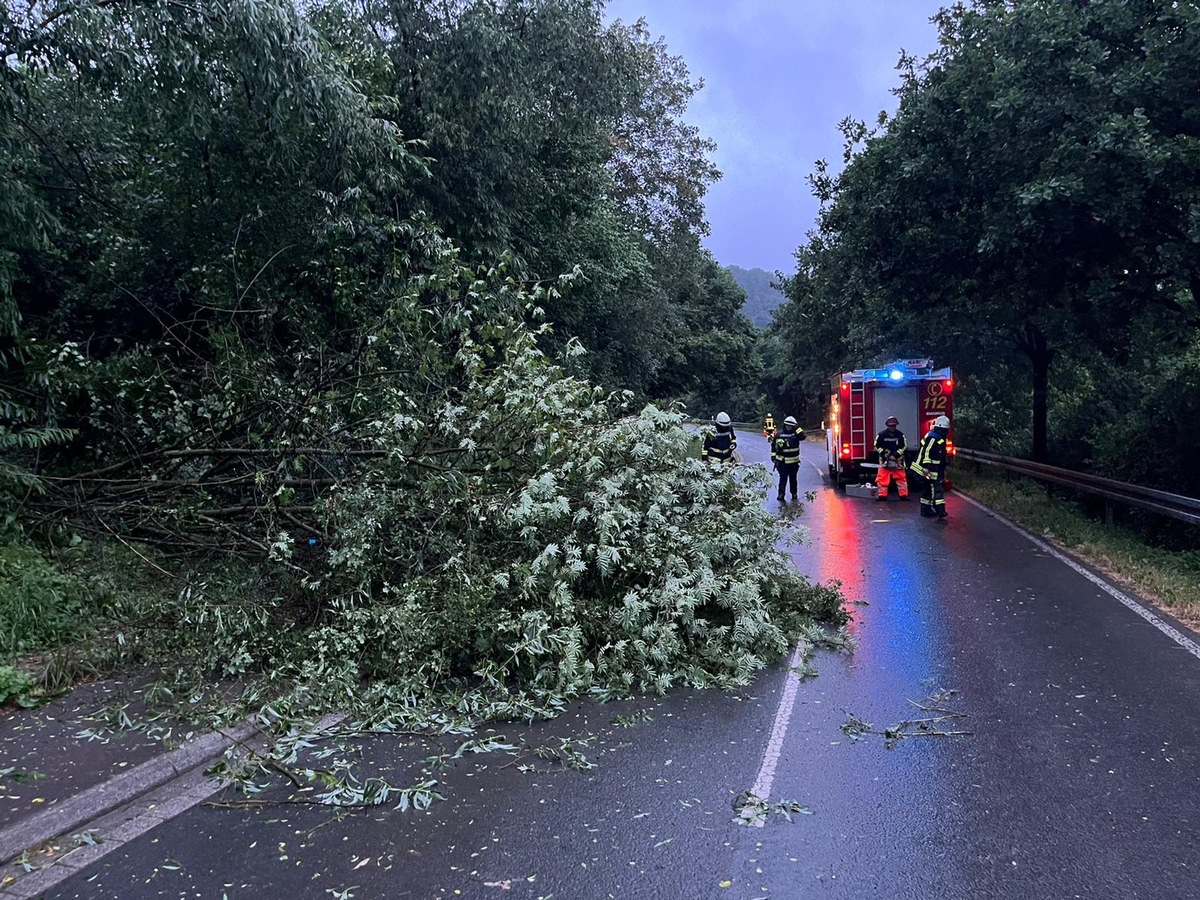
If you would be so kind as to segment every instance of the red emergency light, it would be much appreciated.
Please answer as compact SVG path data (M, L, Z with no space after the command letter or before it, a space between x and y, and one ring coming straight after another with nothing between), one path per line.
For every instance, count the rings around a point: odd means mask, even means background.
M944 383L946 391L951 391L953 388L953 379L947 379Z
M848 381L841 381L840 385L840 389L842 393L848 393L849 389L850 389L850 385Z

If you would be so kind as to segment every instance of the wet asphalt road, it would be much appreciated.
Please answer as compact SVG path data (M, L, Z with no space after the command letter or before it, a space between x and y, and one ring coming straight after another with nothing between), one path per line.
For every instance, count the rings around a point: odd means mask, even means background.
M818 654L819 677L796 685L769 800L801 803L812 812L789 821L773 813L763 828L733 824L732 798L755 784L789 679L782 665L741 693L689 692L606 705L581 703L555 722L499 730L528 751L518 759L498 753L462 760L441 775L446 800L421 813L386 811L338 816L323 808L288 805L249 810L201 806L143 836L46 895L57 898L515 898L1047 898L1200 898L1200 661L1085 578L988 514L951 493L946 525L917 518L916 502L883 504L837 494L821 481L822 448L806 444L800 489L817 491L815 502L798 515L811 528L811 544L793 550L799 566L818 580L841 579L854 610L855 652ZM359 744L361 758L404 782L429 749L376 738ZM890 750L879 731L924 714L913 702L966 716L939 724L971 735L903 738ZM527 750L559 747L566 739L596 766L581 773ZM852 715L874 726L854 741L839 728ZM743 435L743 458L765 460L765 442Z

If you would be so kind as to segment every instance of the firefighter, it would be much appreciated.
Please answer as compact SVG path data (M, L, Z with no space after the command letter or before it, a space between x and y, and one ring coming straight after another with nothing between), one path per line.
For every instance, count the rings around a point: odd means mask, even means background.
M768 413L765 419L763 433L769 442L773 441L778 432L773 415L773 413Z
M716 416L716 432L705 435L702 451L702 461L720 464L732 462L734 452L737 448L737 441L730 417L726 412L722 411Z
M947 439L950 427L950 419L944 415L940 415L935 420L931 429L922 441L912 469L923 481L920 500L920 513L922 517L935 517L943 520L948 517L945 506L943 482L947 460Z
M908 500L908 486L905 465L906 440L904 434L898 429L899 421L896 416L889 416L885 423L885 430L880 432L875 439L874 447L877 453L879 466L876 477L876 485L878 489L877 501L887 501L890 483L894 480L901 500Z
M798 423L794 417L788 416L783 423L782 429L774 438L771 445L771 453L772 461L779 475L779 482L777 494L777 500L781 502L785 501L785 490L789 485L793 501L797 499L797 477L800 461L800 442L804 440L804 434L798 431Z

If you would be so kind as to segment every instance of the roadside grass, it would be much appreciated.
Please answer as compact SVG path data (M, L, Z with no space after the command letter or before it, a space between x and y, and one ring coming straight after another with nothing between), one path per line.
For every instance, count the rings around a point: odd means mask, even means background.
M163 579L125 546L105 541L93 543L75 539L63 546L37 545L12 531L0 535L0 714L17 707L35 706L80 684L129 670L144 663L136 612L160 603L165 596Z
M1082 504L1060 497L1049 500L1045 486L1030 479L987 470L973 471L971 465L959 464L952 473L956 487L1056 546L1076 556L1104 573L1114 581L1159 606L1193 630L1200 633L1200 550L1173 550L1152 545L1142 536L1120 524L1106 525L1090 516Z
M76 581L48 561L35 548L13 539L0 547L0 654L7 656L57 645L78 635L83 616L82 588Z

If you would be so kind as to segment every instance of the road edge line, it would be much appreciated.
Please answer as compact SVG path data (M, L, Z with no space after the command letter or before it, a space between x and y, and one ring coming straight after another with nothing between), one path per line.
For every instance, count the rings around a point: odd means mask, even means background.
M1129 596L1073 558L1039 538L1020 525L1015 523L976 499L956 489L956 493L964 500L1025 537L1037 547L1062 562L1113 597L1168 637L1193 656L1200 659L1200 644L1185 635L1178 629L1161 618L1139 601Z

